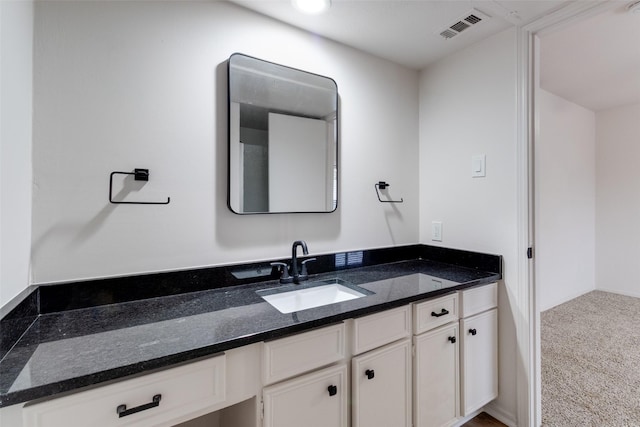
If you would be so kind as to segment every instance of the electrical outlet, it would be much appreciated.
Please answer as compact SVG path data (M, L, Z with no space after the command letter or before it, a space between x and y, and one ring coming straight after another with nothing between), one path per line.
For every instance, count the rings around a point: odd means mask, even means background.
M442 241L442 222L438 221L432 221L432 241Z

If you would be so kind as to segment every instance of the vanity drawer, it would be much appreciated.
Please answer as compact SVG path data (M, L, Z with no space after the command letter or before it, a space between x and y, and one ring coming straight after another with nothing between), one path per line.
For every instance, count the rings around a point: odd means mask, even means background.
M414 304L414 334L419 334L458 319L458 294L454 293L442 297Z
M498 303L497 298L497 283L490 284L469 289L460 292L460 309L461 317L465 318L490 309L496 307Z
M411 335L411 308L408 304L407 306L397 308L355 319L354 324L353 349L354 355L360 354L375 348L380 347Z
M225 400L225 354L208 359L100 387L25 407L23 412L25 427L91 427L132 426L139 427L169 425L184 421L182 417ZM118 413L118 408L126 404L126 412ZM132 408L148 408L135 413ZM160 396L157 405L153 404L155 396Z
M271 341L264 342L263 365L263 379L265 385L269 384L340 361L345 358L345 326L343 322L335 325Z

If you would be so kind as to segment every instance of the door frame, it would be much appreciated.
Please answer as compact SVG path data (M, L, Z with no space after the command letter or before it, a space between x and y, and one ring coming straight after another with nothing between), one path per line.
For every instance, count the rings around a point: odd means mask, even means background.
M586 2L574 2L525 26L517 28L516 46L517 58L517 97L517 138L517 204L518 225L517 248L518 252L517 311L520 315L515 319L517 352L522 358L518 361L516 378L517 396L517 423L519 427L536 427L541 425L541 371L539 294L534 275L535 250L534 207L534 157L533 152L538 131L538 112L535 100L539 82L540 55L539 50L539 37L570 25L583 19L594 16L621 4L615 0L597 0ZM527 252L530 247L533 251L533 257L528 259Z

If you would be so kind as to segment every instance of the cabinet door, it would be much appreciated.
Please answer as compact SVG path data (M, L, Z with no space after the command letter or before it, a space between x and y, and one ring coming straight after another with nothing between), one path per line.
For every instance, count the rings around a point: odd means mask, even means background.
M374 350L352 359L352 372L353 404L352 413L353 427L369 427L376 426L411 427L411 341L407 339L396 343Z
M458 375L459 363L458 323L456 322L414 337L415 350L414 365L414 426L419 427L437 427L449 425L455 421L458 415L459 401L459 379Z
M305 375L277 384L265 388L263 392L264 414L264 427L347 427L347 367L343 364Z
M460 324L462 337L461 348L462 367L461 378L461 400L462 416L467 415L496 398L498 393L498 347L497 338L498 334L497 315L497 308L487 312L461 320Z

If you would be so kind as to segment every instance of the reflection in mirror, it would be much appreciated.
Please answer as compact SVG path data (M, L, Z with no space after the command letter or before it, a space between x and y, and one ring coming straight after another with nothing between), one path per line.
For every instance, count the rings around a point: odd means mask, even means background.
M327 77L283 66L236 53L231 56L228 63L229 127L229 175L228 202L230 210L239 214L272 213L330 212L337 208L337 176L338 95L335 81Z

